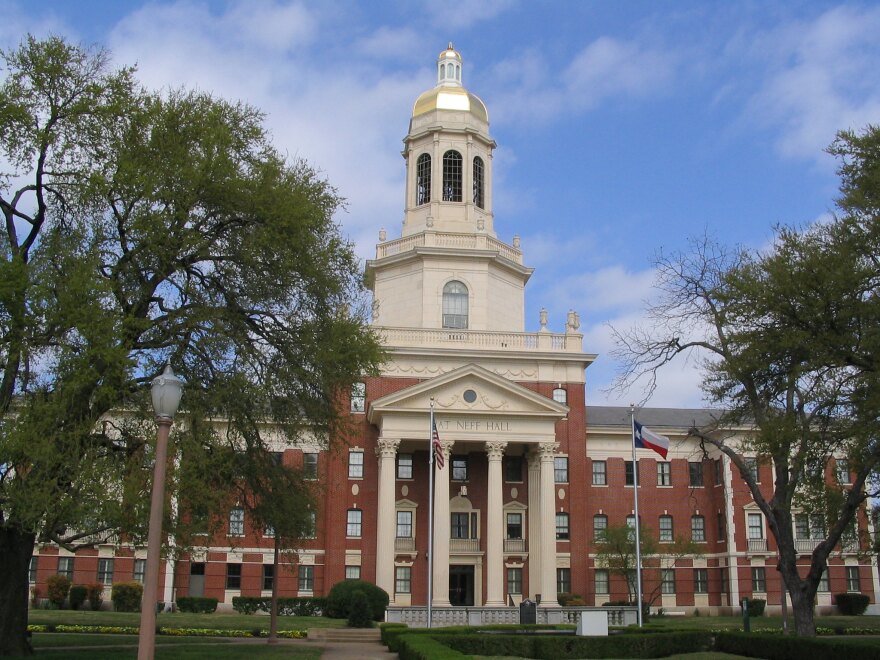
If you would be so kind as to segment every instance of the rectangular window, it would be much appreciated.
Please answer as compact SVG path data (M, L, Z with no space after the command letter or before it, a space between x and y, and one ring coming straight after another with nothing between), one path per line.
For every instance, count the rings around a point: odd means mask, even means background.
M352 383L351 392L351 412L359 413L363 413L365 409L366 392L365 383L362 382Z
M557 568L557 593L571 593L571 568Z
M704 594L708 593L708 569L704 568L694 569L694 592L697 593Z
M397 479L406 480L413 478L413 458L412 454L399 454L397 457Z
M275 536L275 531L273 526L269 525L267 525L264 529L263 536L267 538L274 538Z
M229 519L229 536L244 536L244 509L240 507L235 507L230 510Z
M298 591L303 592L309 592L314 590L314 566L310 565L299 565L298 570Z
M98 582L108 586L112 585L113 581L114 567L114 559L103 558L98 560L98 567L97 578Z
M30 584L35 584L37 580L38 560L39 558L35 556L32 556L29 561L28 576L28 580Z
M397 538L412 538L413 529L412 528L413 516L412 511L397 511L397 530L396 534Z
M462 456L460 455L451 457L452 471L451 479L455 481L467 481L468 477L468 461L467 456Z
M143 583L145 579L146 559L134 559L133 575L133 579L138 582Z
M860 574L858 566L847 566L846 570L847 592L861 592L860 581Z
M747 473L751 476L755 483L760 483L759 476L757 458L755 457L743 457L743 461L745 465Z
M398 593L407 594L411 593L412 568L408 566L399 566L395 568L395 592Z
M262 589L267 591L273 589L274 579L274 564L263 564L262 569Z
M304 452L303 457L303 476L305 479L314 480L318 478L318 454L315 452Z
M522 456L504 456L504 462L505 482L522 482L523 464L523 460Z
M795 537L799 540L823 540L825 536L823 517L821 514L795 514Z
M844 458L836 458L836 473L837 479L840 484L850 484L851 482L849 466L848 460Z
M361 537L362 531L362 511L358 509L349 509L347 512L347 537Z
M592 463L592 485L607 485L607 466L606 461L600 461L594 460Z
M634 476L633 461L625 461L625 486L634 486Z
M823 572L820 578L817 588L817 592L830 592L830 587L828 577L828 569L826 568Z
M753 592L762 593L766 593L766 571L764 567L751 567L752 587Z
M705 542L706 538L705 535L705 521L703 516L696 515L691 518L692 541L697 542Z
M507 592L510 594L522 594L522 568L507 568Z
M666 594L676 594L674 570L670 568L662 569L661 578L661 593Z
M703 466L702 462L688 462L689 470L689 483L691 487L704 487Z
M522 518L522 514L518 513L507 513L507 523L506 538L511 539L522 539L523 527Z
M569 513L556 513L556 540L569 540L570 536L569 525Z
M657 486L671 486L671 463L660 461L657 464Z
M608 525L608 519L606 515L602 514L598 514L593 516L593 530L594 542L603 542L605 539L605 535Z
M720 569L720 593L724 594L728 593L728 570L725 566Z
M554 479L556 483L568 483L568 457L564 456L554 457Z
M747 528L748 538L755 540L764 538L764 533L763 518L761 514L757 513L749 513L747 517Z
M722 485L723 481L723 463L722 459L714 460L714 464L715 486Z
M364 453L361 451L350 451L349 454L349 467L348 465L349 478L354 479L361 479L364 475Z
M316 511L308 511L305 530L304 531L304 538L311 539L317 538L316 537L317 526L316 521Z
M469 523L470 516L467 512L461 513L457 512L451 514L450 523L451 521L451 538L460 539L464 539L471 538L470 534Z
M726 521L724 513L718 511L717 516L717 537L719 541L726 541Z
M671 542L674 540L673 531L673 520L672 516L666 515L662 515L659 519L659 542Z
M241 563L226 563L226 590L240 590L241 586Z
M595 594L609 594L609 574L607 569L597 569L595 572Z
M354 565L347 565L345 568L345 580L359 580L361 576L361 567Z
M74 557L60 557L58 563L57 574L64 576L73 581L74 571Z

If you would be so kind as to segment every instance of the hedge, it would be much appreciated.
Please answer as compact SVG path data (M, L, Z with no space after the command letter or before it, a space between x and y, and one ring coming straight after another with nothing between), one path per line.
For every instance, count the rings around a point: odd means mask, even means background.
M218 599L206 597L186 596L177 598L177 606L180 611L192 613L211 613L215 612L218 604Z
M767 600L761 599L745 598L748 604L748 617L754 617L763 616Z
M768 660L800 660L807 658L857 657L861 660L880 660L880 647L872 640L848 640L834 637L815 638L775 635L757 635L752 633L732 632L720 632L716 634L714 651L764 658Z
M140 611L141 602L143 594L143 585L138 582L129 582L127 583L117 583L113 584L111 592L111 599L115 611L120 612L136 612Z
M69 591L69 601L71 609L77 610L82 606L86 599L87 593L87 588L83 585L72 585Z
M285 597L277 599L279 615L290 616L321 616L326 608L326 599L319 597ZM253 614L257 612L269 613L271 609L271 597L257 597L237 596L232 599L233 610L242 614Z
M437 628L408 628L405 623L380 623L381 637L382 643L388 647L391 652L395 653L399 652L399 639L402 634L425 635L435 635L468 634L489 630L503 631L542 630L575 630L575 626L570 624L496 624L475 626L449 626Z
M389 602L389 595L381 588L369 582L361 580L345 580L334 585L327 596L327 605L324 614L329 617L336 618L348 618L350 612L353 596L356 591L362 591L369 602L373 620L382 621Z
M835 601L842 615L848 615L855 616L862 615L868 607L870 600L868 596L860 593L840 593L835 595Z
M397 640L398 644L397 654L400 660L473 660L471 656L463 654L438 641L434 635L416 634L411 634L400 635Z

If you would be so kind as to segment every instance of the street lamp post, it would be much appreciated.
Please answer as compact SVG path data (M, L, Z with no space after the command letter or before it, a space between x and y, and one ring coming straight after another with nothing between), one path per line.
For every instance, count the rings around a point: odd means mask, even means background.
M168 362L162 374L153 380L151 391L154 410L158 427L154 466L143 596L141 606L138 652L138 660L150 660L154 659L159 568L167 459L167 447L170 429L182 395L182 383L176 376Z

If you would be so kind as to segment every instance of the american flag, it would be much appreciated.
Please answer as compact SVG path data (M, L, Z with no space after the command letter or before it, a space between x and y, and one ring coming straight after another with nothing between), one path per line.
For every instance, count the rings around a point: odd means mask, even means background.
M434 459L439 469L443 469L445 462L442 447L435 421L432 425L432 447L434 454Z

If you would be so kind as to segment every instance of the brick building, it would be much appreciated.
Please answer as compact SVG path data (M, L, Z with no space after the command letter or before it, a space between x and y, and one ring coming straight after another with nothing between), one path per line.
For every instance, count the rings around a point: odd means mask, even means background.
M462 58L451 46L438 57L436 86L416 99L403 152L406 163L405 214L400 238L391 238L381 229L375 258L366 264L367 283L374 293L373 322L389 354L381 374L354 386L348 403L357 431L340 450L326 451L318 445L284 449L284 462L303 467L323 485L314 538L304 540L294 559L273 575L271 530L253 530L240 507L231 508L224 533L176 562L167 562L162 576L164 601L185 595L211 595L228 605L236 595L266 595L277 577L281 596L322 595L343 578L364 578L386 589L396 606L425 606L427 597L429 408L433 404L446 464L435 472L433 570L434 606L503 607L540 594L542 606L556 606L558 592L578 593L588 605L627 599L624 579L595 564L596 540L608 526L624 524L633 512L630 410L585 405L585 372L596 356L583 351L578 315L570 311L560 332L552 332L542 310L538 332L525 332L524 289L531 275L516 235L509 244L497 237L492 208L493 142L486 105L462 86ZM646 594L659 585L658 606L678 611L731 612L743 596L766 597L771 607L781 601L775 549L762 516L726 458L701 451L686 435L686 429L713 414L704 410L643 409L639 421L673 440L668 461L641 450L639 465L641 518L660 546L681 535L692 539L704 552L672 561L660 557L645 570ZM48 576L60 571L77 583L143 580L144 549L102 544L73 554L48 546L39 547L32 566L32 580L39 592ZM817 601L830 606L832 592L860 591L874 596L880 586L875 564L859 558L855 541L835 552ZM821 523L798 517L795 534L805 559L823 533ZM762 484L773 482L769 466L754 462ZM850 478L842 458L836 465L842 479Z

